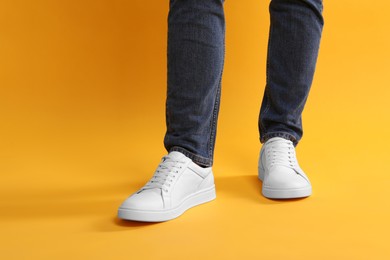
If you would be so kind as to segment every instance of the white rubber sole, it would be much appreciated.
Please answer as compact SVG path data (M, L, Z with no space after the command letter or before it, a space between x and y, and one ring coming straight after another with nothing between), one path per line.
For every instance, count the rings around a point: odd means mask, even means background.
M312 193L312 189L311 187L307 187L296 189L276 189L265 187L264 188L264 184L262 188L262 193L265 197L273 199L286 199L301 198L310 196Z
M178 206L172 209L155 211L149 210L140 210L124 208L120 207L118 210L118 217L122 219L135 221L148 222L161 222L170 220L178 217L184 213L187 210L198 205L214 200L216 198L215 185L207 189L204 189L193 194L184 199Z
M262 192L263 196L272 199L287 199L302 198L310 196L312 193L312 187L308 186L300 188L284 189L276 189L271 187L267 187L263 184L262 188ZM264 169L260 166L258 170L258 176L259 180L263 182L264 178Z

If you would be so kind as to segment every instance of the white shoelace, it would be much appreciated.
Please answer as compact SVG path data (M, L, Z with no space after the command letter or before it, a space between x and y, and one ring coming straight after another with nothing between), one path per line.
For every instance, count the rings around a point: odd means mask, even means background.
M168 156L164 156L161 163L158 166L158 167L153 176L150 180L143 188L144 190L147 189L151 189L156 188L161 189L166 192L168 192L174 180L177 176L180 170L182 169L184 161L180 161L172 158Z
M291 168L293 168L296 166L297 162L295 153L295 149L291 141L285 140L280 140L269 143L267 149L267 159L270 163L270 167L274 166L275 165L279 165Z

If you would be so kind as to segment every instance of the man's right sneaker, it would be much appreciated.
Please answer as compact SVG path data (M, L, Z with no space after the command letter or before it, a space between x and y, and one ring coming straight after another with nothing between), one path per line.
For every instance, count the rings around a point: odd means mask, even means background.
M118 217L122 219L128 220L148 222L158 222L170 220L179 216L190 208L210 201L216 198L214 180L214 178L211 167L203 168L194 163L191 159L179 152L174 151L163 157L152 178L139 190L126 199L121 205L118 210Z
M262 147L260 153L258 165L258 173L259 179L263 182L262 187L262 192L265 197L273 199L286 199L307 197L311 195L312 189L309 179L299 165L296 156L295 147L291 141L280 137L274 137L265 142Z

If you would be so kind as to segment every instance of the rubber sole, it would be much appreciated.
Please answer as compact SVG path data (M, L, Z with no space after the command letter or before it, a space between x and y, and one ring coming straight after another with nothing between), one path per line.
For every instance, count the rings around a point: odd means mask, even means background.
M310 196L312 193L312 189L311 187L307 187L296 189L276 189L268 188L263 186L262 191L262 193L265 197L273 199L285 199L302 198Z
M140 210L124 208L119 207L118 212L118 217L125 220L128 220L144 222L161 222L171 220L180 216L186 211L191 208L196 206L213 200L216 198L215 185L207 189L202 190L189 196L182 201L178 206L172 209L166 210L153 211L149 210Z

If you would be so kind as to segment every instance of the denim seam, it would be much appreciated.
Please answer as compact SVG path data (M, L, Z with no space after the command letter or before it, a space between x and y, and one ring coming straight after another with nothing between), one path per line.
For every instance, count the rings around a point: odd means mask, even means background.
M265 94L267 98L266 103L267 101L266 106L262 115L264 115L262 116L266 115L269 110L271 106L270 101L270 96L268 92L267 88L266 86L265 93ZM260 126L262 130L262 132L265 132L266 130L261 121L261 117L260 119Z
M213 115L211 120L210 135L208 146L209 147L208 151L208 155L211 159L213 156L213 150L214 146L213 144L215 140L215 134L214 134L216 126L217 108L218 108L219 100L218 96L220 92L220 85L218 85L216 95L216 97L213 110Z
M224 33L223 44L223 56L222 65L219 78L219 81L216 94L216 99L214 104L213 115L211 125L211 130L209 142L209 158L211 165L213 161L213 155L215 147L216 130L218 113L219 112L221 89L222 78L224 65L225 49L225 25L223 31L224 30L223 35Z
M267 56L266 66L266 82L265 91L264 91L267 98L267 101L266 106L264 110L263 115L265 115L268 111L271 105L270 104L270 97L267 89L269 80L269 60ZM274 27L270 26L270 29L268 41L268 48L267 52L269 53L266 55L269 56L272 37L273 28ZM261 122L261 116L260 119L260 123L259 123L261 131L264 132L265 132L265 128Z

